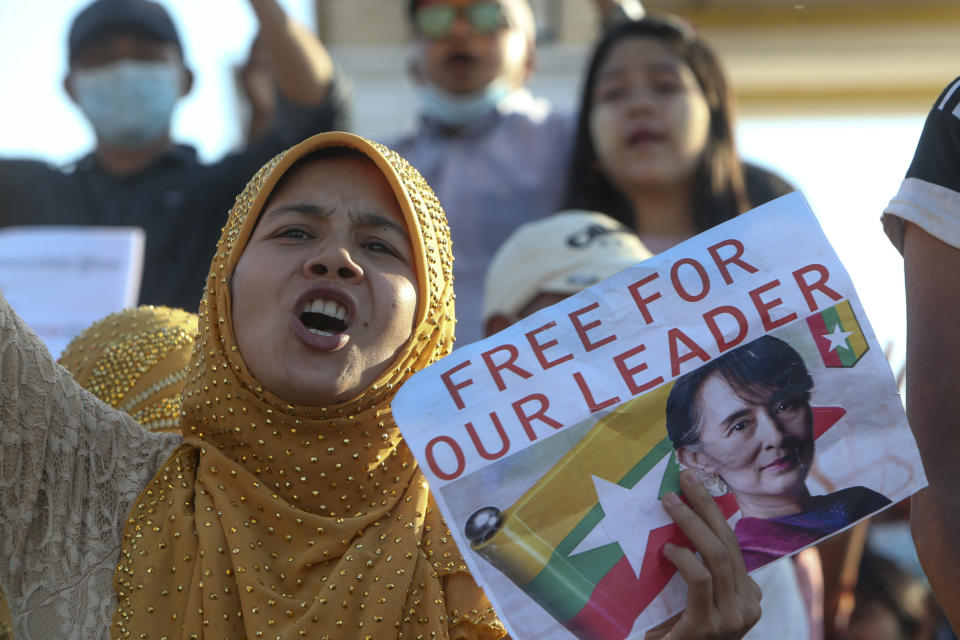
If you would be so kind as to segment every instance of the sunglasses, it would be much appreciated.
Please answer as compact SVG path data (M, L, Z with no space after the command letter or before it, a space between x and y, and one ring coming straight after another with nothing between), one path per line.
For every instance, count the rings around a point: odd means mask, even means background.
M414 20L418 30L423 36L432 39L438 39L448 36L451 32L458 16L463 15L472 29L481 34L491 34L498 30L509 26L503 6L498 1L486 0L473 3L464 8L441 2L432 2L417 9L414 15Z

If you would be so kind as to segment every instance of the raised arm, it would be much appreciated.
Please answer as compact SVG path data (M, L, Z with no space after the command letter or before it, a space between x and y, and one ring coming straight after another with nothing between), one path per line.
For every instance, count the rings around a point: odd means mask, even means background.
M599 17L604 29L608 29L626 20L638 20L644 17L645 11L643 6L640 0L592 0L595 6Z
M907 223L904 241L905 278L907 307L907 414L920 450L930 487L913 496L911 513L912 531L919 557L936 596L954 629L960 629L960 549L956 543L960 536L960 294L960 251L928 234L918 226Z
M179 436L149 433L128 416L104 404L78 386L69 374L54 362L46 348L0 295L0 581L22 629L71 629L109 628L111 609L102 607L83 607L78 603L115 598L109 580L102 580L103 571L111 572L118 560L120 539L128 510L168 453L180 442Z
M249 0L259 22L260 32L277 86L284 98L299 106L317 106L323 104L328 95L334 72L334 66L329 53L317 37L308 28L289 17L276 0Z

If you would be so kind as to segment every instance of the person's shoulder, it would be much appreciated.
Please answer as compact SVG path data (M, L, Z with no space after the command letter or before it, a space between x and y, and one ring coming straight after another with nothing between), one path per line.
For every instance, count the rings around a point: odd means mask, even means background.
M955 247L960 249L960 76L946 86L934 102L924 124L913 159L897 193L885 209L882 219L885 232L896 247L902 252L905 222L910 222L917 225L931 235Z
M0 157L0 173L5 177L17 176L20 179L40 179L52 177L64 173L62 168L41 159Z
M797 188L783 177L771 170L752 163L744 161L743 166L744 179L750 206L755 207L797 190Z
M0 158L0 227L30 224L35 224L52 216L63 215L62 211L74 192L70 185L74 183L73 175L62 168L42 160L22 158Z
M906 174L906 178L921 180L956 193L960 191L960 76L941 92L930 111L924 125L913 160Z
M530 127L548 129L560 127L567 128L572 128L575 119L571 110L558 107L546 98L536 96L527 89L521 89L510 95L498 108L501 120L516 123L522 123Z

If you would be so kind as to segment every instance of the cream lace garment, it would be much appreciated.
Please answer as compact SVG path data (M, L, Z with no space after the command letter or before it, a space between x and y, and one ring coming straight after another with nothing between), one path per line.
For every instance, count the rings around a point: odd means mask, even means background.
M149 433L125 414L107 406L77 385L66 371L54 363L44 345L14 313L5 299L0 295L0 581L9 600L17 640L80 639L107 639L117 600L112 581L119 558L121 534L132 505L164 461L181 441L180 435Z

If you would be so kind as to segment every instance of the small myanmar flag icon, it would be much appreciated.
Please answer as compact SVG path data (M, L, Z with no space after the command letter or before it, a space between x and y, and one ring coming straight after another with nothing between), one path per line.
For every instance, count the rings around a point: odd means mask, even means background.
M868 350L868 342L848 300L845 300L837 304L812 315L805 319L817 346L825 366L831 368L844 368L853 367Z

